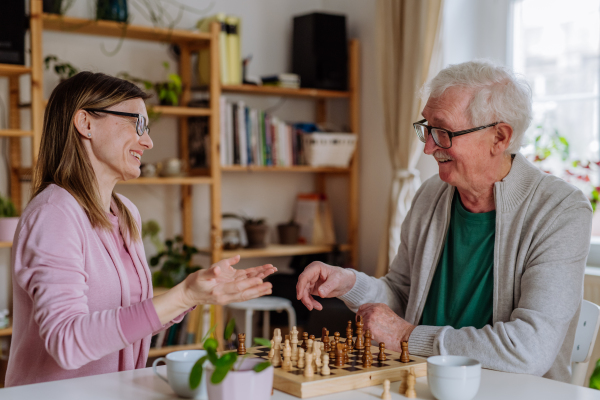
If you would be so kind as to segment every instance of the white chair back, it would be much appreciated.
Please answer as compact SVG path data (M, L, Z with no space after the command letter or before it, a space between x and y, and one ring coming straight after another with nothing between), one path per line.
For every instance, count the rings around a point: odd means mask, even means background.
M600 307L589 301L583 299L575 337L574 345L571 359L572 365L572 378L571 383L581 386L585 386L585 377L600 325Z

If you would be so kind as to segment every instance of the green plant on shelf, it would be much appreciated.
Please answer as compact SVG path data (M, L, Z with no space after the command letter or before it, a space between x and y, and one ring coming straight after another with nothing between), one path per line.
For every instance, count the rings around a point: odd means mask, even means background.
M214 370L210 378L212 384L220 384L231 370L235 371L240 369L244 360L252 353L247 353L243 357L239 358L237 352L234 351L223 353L220 357L217 352L218 342L215 338L208 337L215 331L216 325L213 325L202 340L204 349L208 354L198 360L192 368L189 379L189 383L191 390L195 389L200 385L205 361L209 361L214 366ZM223 339L229 343L235 327L235 319L231 319L228 323L225 329ZM262 371L271 366L269 360L255 365L252 369L257 373ZM262 338L254 338L254 342L259 345L271 348L271 344L269 340Z
M79 71L78 69L68 62L60 60L56 55L49 55L44 59L45 69L47 70L51 69L51 65L54 64L53 70L58 76L61 82L77 74Z
M163 82L158 82L154 83L151 81L133 76L126 72L122 72L117 75L117 77L124 79L142 86L147 91L154 90L161 105L166 105L177 106L179 103L179 97L182 91L183 86L181 77L176 74L168 72L170 67L169 62L163 62L163 66L167 73L167 80Z
M13 202L9 198L1 196L0 197L0 218L18 217L18 214L15 207Z

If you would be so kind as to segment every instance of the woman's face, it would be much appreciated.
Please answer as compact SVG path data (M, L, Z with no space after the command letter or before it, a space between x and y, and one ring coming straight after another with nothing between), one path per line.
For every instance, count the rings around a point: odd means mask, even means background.
M136 132L136 118L105 113L98 113L99 117L91 117L90 122L90 138L92 162L99 181L114 180L123 181L139 177L141 161L144 150L148 150L153 147L153 143L147 132L140 137ZM144 116L148 120L145 104L142 99L131 99L108 108L107 110L139 114Z

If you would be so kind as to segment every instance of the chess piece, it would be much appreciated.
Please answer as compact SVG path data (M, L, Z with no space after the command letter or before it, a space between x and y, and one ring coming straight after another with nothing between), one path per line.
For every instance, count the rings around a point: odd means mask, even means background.
M372 365L372 361L371 346L367 344L371 344L371 337L370 332L371 331L367 330L365 336L365 343L363 355L362 359L363 365L363 367L367 368L371 366Z
M408 350L408 342L402 342L401 345L402 350L400 360L400 362L405 363L406 363L410 362L410 358Z
M348 350L351 351L352 351L354 347L353 338L352 325L351 327L352 321L348 321L348 326L346 330L346 338L347 336L346 342L348 345Z
M383 390L384 388L381 398L383 400L391 400L390 385L390 381L387 379L385 379L383 385Z
M309 338L310 339L314 342L315 340L315 335L310 335Z
M271 347L268 354L268 359L271 360L272 360L275 351L274 346L274 341L272 340L270 341Z
M349 357L348 352L349 352L348 348L348 344L346 343L344 343L343 358L344 356L344 364L349 364Z
M292 329L291 334L291 348L292 352L291 357L292 365L295 366L297 365L298 357L298 332L296 328L296 326L295 325Z
M303 332L302 337L303 341L301 345L301 346L306 352L307 348L308 334L307 332Z
M329 364L329 357L328 353L324 353L322 357L322 362L321 375L325 376L329 376L331 374Z
M408 370L405 369L400 371L400 376L401 380L399 390L399 394L404 395L405 395L407 388L407 384Z
M239 334L238 335L238 343L237 354L240 355L245 355L246 353L245 340L245 333L241 333Z
M335 345L336 347L340 340L340 334L339 332L335 332L334 335L334 336Z
M277 327L274 332L275 332L274 339L274 355L271 362L274 367L280 366L282 362L281 353L281 343L282 339L281 334L281 330Z
M364 344L365 348L369 348L370 349L372 345L371 336L370 330L368 328L365 332L364 337ZM367 336L368 334L368 338Z
M305 356L305 360L304 377L313 377L314 375L313 360L313 354L311 353L306 353Z
M344 364L344 357L343 352L344 344L340 343L336 343L335 348L335 366L338 367L342 367Z
M317 373L319 373L321 369L322 364L321 361L321 350L320 343L318 342L314 342L313 345L313 361L316 374Z
M410 398L417 398L416 390L415 389L416 379L414 374L414 370L412 367L407 378L407 388L405 393L405 397Z
M311 353L313 348L313 343L315 342L311 339L308 339L307 342L306 353Z
M281 366L283 371L289 371L292 369L291 354L291 347L289 343L289 339L286 339L283 351L283 361Z
M305 353L303 348L299 348L297 368L302 369L304 368Z
M379 350L378 361L382 362L387 360L387 358L385 352L385 343L381 342L383 343L379 343Z
M322 342L324 345L324 351L329 352L330 350L329 342L330 344L329 337L329 332L327 329L323 328L323 331Z
M364 325L361 314L357 316L356 329L356 340L354 344L354 348L358 350L360 350L364 349L364 344L363 333L362 329Z

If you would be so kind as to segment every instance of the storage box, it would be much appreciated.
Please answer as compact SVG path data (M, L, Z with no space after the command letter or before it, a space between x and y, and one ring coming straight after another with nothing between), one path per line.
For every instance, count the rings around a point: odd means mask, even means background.
M351 159L356 147L357 135L350 133L311 133L303 135L304 154L307 165L318 167L330 166L331 167L348 167Z

